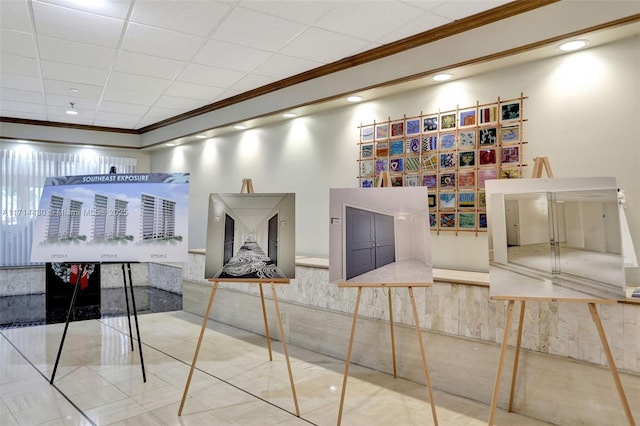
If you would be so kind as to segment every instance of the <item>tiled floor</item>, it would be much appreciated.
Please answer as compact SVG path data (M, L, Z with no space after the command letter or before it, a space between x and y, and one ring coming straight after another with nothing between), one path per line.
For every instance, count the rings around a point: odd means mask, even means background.
M0 330L0 425L23 425L336 425L344 368L343 361L289 346L289 350L301 417L296 416L285 360L279 342L273 341L273 362L269 361L265 337L210 321L203 342L182 416L177 415L201 326L202 318L180 311L139 315L147 382L143 382L137 344L131 353L126 317L115 317L74 322L70 324L54 384L49 383L65 324L54 324ZM342 425L428 425L433 423L426 387L352 364L347 389ZM489 406L434 390L439 425L483 425L487 423ZM495 424L530 426L547 424L499 410Z

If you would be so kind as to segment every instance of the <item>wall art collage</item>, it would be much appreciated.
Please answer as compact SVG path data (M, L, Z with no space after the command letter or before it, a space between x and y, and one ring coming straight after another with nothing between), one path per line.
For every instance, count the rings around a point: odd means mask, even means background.
M486 202L484 187L485 181L492 179L510 179L522 177L523 157L523 125L526 121L523 116L523 103L526 98L522 93L519 98L504 100L499 98L493 102L452 110L395 119L361 125L359 141L359 179L361 187L377 187L382 176L388 176L391 186L427 186L431 229L437 231L462 231L483 232L487 230Z

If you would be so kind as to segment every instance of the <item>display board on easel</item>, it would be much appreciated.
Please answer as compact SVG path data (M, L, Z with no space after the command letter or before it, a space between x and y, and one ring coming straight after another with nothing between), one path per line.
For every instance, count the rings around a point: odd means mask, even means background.
M433 281L429 224L428 192L426 187L392 188L388 171L380 174L376 188L330 189L330 246L329 279L341 288L357 288L357 293L346 359L337 425L341 424L359 307L363 289L383 289L387 292L389 312L389 319L394 378L397 376L392 293L393 289L406 288L409 294L422 362L434 422L437 426L437 417L425 351L414 294L414 288L429 287Z
M298 417L300 413L275 284L290 284L290 280L295 277L295 193L255 193L251 178L243 179L240 193L218 194L210 194L209 199L205 277L213 284L191 366L178 412L178 417L182 414L215 296L220 283L248 283L257 284L259 288L265 332L270 361L273 360L270 335L263 288L263 284L269 284L271 288L275 311L290 381L295 412Z
M547 157L535 159L533 178L514 181L486 181L488 215L493 254L490 266L490 299L507 301L506 320L488 424L493 425L498 401L499 391L515 302L520 300L520 311L508 410L513 411L518 371L518 365L527 302L586 303L599 335L622 407L631 426L635 424L598 311L596 304L612 304L626 297L623 252L626 221L619 220L624 216L618 194L618 189L614 178L554 178ZM547 170L548 179L541 178L543 169ZM599 265L590 269L587 265Z

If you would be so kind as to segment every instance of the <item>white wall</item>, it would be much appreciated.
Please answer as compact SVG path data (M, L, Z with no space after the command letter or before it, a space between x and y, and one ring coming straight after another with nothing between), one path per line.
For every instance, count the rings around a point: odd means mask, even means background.
M524 161L532 166L534 157L547 156L556 177L615 176L620 188L626 192L628 222L635 246L640 247L640 88L640 37L634 37L607 45L488 73L478 76L396 95L260 128L234 133L187 145L151 153L151 169L155 172L191 172L189 241L192 248L205 248L206 205L209 192L239 192L243 177L252 178L256 192L295 192L297 198L296 221L296 245L298 254L328 256L328 224L329 187L357 187L358 125L393 118L456 108L495 100L515 98L524 93L525 140ZM474 235L443 232L432 237L434 267L486 271L488 259L486 234ZM628 269L627 282L640 284L638 268ZM525 176L530 176L530 166L525 169Z

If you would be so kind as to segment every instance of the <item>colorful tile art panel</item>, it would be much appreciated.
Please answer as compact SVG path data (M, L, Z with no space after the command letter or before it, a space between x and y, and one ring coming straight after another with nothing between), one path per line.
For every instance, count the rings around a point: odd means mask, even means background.
M361 187L377 186L383 173L389 173L389 179L384 181L384 185L399 186L422 186L428 188L430 228L435 231L460 231L487 232L485 181L495 179L514 179L523 177L523 148L526 143L523 137L527 120L523 116L523 103L526 98L522 93L519 98L493 101L460 107L448 111L400 117L359 126L358 171L358 181Z

